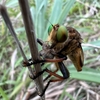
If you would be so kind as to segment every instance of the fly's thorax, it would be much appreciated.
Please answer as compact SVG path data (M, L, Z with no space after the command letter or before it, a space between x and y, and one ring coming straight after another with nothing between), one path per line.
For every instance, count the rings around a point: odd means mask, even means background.
M64 43L57 43L55 47L53 49L56 53L60 52L62 49L63 47L64 49Z
M82 41L82 39L80 33L75 29L71 27L66 27L68 31L69 35L69 39L75 39L81 43Z

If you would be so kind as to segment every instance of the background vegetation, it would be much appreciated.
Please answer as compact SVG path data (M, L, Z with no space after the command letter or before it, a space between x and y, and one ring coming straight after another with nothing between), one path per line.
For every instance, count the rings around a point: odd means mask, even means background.
M85 60L83 70L82 72L78 73L69 59L65 62L69 70L71 75L70 79L63 81L64 82L51 83L49 87L46 92L46 100L100 100L100 47L100 4L99 0L46 0L29 0L31 13L35 27L36 35L39 38L46 40L48 35L47 33L48 25L50 25L50 21L53 24L57 23L62 24L73 27L79 31L83 39L83 43L82 45L84 52ZM22 63L22 58L19 51L17 50L17 46L14 40L8 30L1 16L0 17L0 77L1 75L0 82L0 100L16 100L20 99L21 100L25 100L25 95L27 91L28 90L32 92L35 98L30 100L36 100L40 98L35 94L36 92L35 87L32 81L28 76L28 72L27 68L23 68ZM1 0L0 3L4 3L7 7L9 14L15 30L24 50L24 51L28 58L30 58L30 53L28 45L22 18L18 2L17 0L4 0L6 1ZM46 64L44 67L51 66L47 64Z

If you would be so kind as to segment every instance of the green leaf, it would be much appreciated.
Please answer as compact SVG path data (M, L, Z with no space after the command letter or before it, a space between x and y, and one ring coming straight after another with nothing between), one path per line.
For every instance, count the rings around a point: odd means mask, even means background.
M7 93L6 95L4 91L0 86L0 93L3 99L4 100L9 100L7 96Z
M18 94L19 89L20 91L24 84L24 82L22 82L16 86L13 91L10 95L10 98L16 94L17 92Z
M45 14L47 7L47 0L37 0L39 1L35 0L36 6L36 7L31 9L32 14L34 23L35 23L35 33L36 33L38 38L43 38L44 35L45 37L44 33L46 25L45 20Z
M74 68L69 68L70 74L71 76L69 77L81 80L89 81L93 82L100 83L100 71L98 70L94 70L96 69L89 68L85 66L81 72L77 72Z
M8 7L13 7L18 6L18 0L9 0L9 2L5 5Z
M54 24L58 23L58 19L60 15L62 10L63 0L54 0L54 4L53 5L51 14L49 20L51 22Z
M58 19L59 24L63 24L62 23L67 16L70 10L73 6L75 2L75 0L70 0L66 2L66 4L63 9L59 17L59 21Z

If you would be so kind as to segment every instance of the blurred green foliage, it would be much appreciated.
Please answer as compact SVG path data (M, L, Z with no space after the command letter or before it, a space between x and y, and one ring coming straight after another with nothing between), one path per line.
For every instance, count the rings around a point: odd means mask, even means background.
M84 16L89 12L88 10L89 6L87 6L84 4L92 5L96 7L100 10L100 6L98 1L97 0L93 0L86 2L86 0L83 0L83 5L79 2L75 2L75 0L30 0L30 9L32 16L33 21L35 28L35 32L37 37L43 39L43 40L47 40L47 35L48 37L47 31L50 24L50 23L54 24L57 23L62 24L66 24L66 22L68 26L75 27L81 34L83 38L83 42L87 44L91 44L95 46L99 46L100 48L100 34L96 38L96 34L99 34L100 24L100 12L98 12L94 15L87 18ZM0 60L0 77L1 75L0 84L0 99L2 98L6 100L9 100L9 98L14 100L16 98L17 94L19 94L22 88L21 87L25 88L27 89L30 85L31 81L27 74L26 80L23 79L24 73L28 73L27 69L23 68L21 64L22 60L22 58L19 52L18 51L15 57L14 55L14 64L11 64L12 57L17 47L12 37L6 27L2 19L2 22L0 22ZM76 71L73 65L69 65L68 68L71 74L71 78L75 78L76 79L89 81L97 83L100 83L100 65L96 66L88 67L88 64L99 61L100 57L99 59L100 52L97 47L83 46L85 57L88 60L85 60L85 64L82 72L78 73ZM27 43L27 39L25 33L24 25L23 24L20 10L18 2L18 0L7 0L6 3L7 9L9 13L10 17L18 37L21 43L27 57L30 57L30 53L29 48ZM79 22L82 18L83 20L80 24ZM46 67L49 65L45 65ZM11 75L13 75L13 79L12 77Z

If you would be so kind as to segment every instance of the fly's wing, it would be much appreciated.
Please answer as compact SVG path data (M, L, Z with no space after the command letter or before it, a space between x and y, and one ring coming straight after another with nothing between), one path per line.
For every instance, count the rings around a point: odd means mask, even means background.
M84 61L84 56L83 51L81 45L78 47L69 54L68 55L70 59L73 63L77 70L77 71L81 71L82 69L82 68Z
M71 27L65 27L68 29L69 33L69 39L72 39L71 43L70 41L70 46L67 48L72 52L68 53L68 55L69 57L73 63L77 70L77 71L81 71L82 69L82 68L84 61L84 56L83 51L81 45L82 39L80 33L75 29ZM72 49L73 49L73 50L72 51ZM68 51L68 50L67 49L67 51Z

